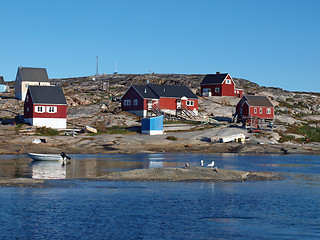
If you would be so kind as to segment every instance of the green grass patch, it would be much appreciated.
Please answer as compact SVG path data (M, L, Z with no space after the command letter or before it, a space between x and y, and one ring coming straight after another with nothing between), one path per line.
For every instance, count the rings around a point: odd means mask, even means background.
M107 128L103 128L100 126L98 127L97 128L97 133L89 133L90 136L93 136L101 134L131 134L135 132L129 130L124 127L120 126L114 126Z
M194 121L163 121L163 124L185 124L196 125L200 125L201 123L202 122Z
M281 136L279 140L280 143L292 141L295 141L295 137L291 135L281 134L279 135Z
M287 102L281 101L279 101L279 106L282 107L292 108L297 107Z
M173 136L167 136L166 140L167 139L172 141L176 141L179 139L177 137Z
M305 138L294 139L298 142L320 142L320 128L318 127L310 127L309 125L305 124L304 125L298 126L292 126L285 132L287 133L291 133L301 135L305 136L303 137ZM285 138L284 140L286 140Z
M51 128L41 127L42 128L37 128L36 130L36 134L46 136L55 136L59 135L59 132L56 130Z

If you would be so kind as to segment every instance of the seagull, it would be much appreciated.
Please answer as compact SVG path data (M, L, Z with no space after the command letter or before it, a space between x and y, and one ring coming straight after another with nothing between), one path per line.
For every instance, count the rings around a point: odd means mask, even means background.
M200 162L201 167L202 166L204 165L204 161L202 159Z
M211 163L206 166L213 168L214 164L214 161L211 162Z

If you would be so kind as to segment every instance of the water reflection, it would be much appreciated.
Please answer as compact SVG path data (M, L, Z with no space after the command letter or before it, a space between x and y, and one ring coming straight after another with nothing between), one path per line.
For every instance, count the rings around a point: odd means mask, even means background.
M60 162L56 161L34 161L30 163L30 167L32 172L32 178L37 179L65 179L66 177L66 168L62 166L61 166Z

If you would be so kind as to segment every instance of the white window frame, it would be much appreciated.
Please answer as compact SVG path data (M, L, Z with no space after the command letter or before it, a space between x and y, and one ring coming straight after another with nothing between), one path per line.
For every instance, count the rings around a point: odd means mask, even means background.
M220 88L218 87L215 88L215 93L220 93Z
M257 108L254 108L254 112L256 115L257 111Z
M46 109L47 112L50 113L57 113L57 107L55 106L47 106Z
M231 80L230 79L226 79L226 84L231 84Z
M133 105L136 106L138 105L138 99L134 99L133 101Z
M187 106L194 106L194 101L188 100L186 103Z
M130 99L128 100L124 100L124 106L131 106L131 100Z
M267 108L267 114L271 114L271 108Z
M259 112L261 115L263 111L262 108L259 108Z
M203 93L207 93L211 92L211 88L203 88Z
M45 111L45 106L35 106L35 112L38 113L44 113Z

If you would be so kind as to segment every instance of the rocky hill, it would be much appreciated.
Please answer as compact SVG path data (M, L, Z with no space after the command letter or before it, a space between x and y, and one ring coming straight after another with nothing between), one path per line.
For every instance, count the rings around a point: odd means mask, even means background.
M93 76L59 79L51 79L51 84L54 85L62 86L65 93L68 105L68 116L69 126L75 125L81 128L86 125L91 125L99 129L104 129L116 126L135 126L138 118L130 114L117 111L120 103L115 100L123 95L130 85L135 84L145 84L148 82L158 84L168 84L185 85L192 89L199 97L200 112L202 116L211 114L218 117L230 118L234 112L234 108L239 99L237 98L206 97L206 98L200 96L200 83L205 75L197 74L153 74L105 74L97 76ZM268 96L273 102L276 107L276 123L279 125L278 130L284 140L301 139L308 137L312 131L319 135L320 119L320 93L292 92L278 88L261 86L248 80L239 78L233 78L238 88L242 88L246 94L256 94ZM1 106L0 111L2 119L11 118L15 118L18 114L23 115L23 102L14 99L14 82L9 82L10 93L2 94L0 100ZM298 131L294 126L308 126L307 132Z

